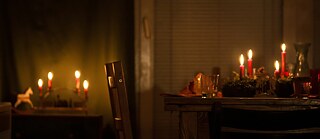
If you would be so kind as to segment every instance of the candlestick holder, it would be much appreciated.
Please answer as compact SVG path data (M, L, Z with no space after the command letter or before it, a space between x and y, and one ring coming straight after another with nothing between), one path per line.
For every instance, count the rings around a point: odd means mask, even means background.
M51 88L53 87L51 87L47 89L45 94L44 97L46 98L49 94L54 92L55 91Z
M88 96L87 92L84 92L85 96L85 100L88 101Z
M81 90L79 88L75 88L73 92L78 95L80 95Z
M44 108L42 109L49 108L55 108L59 107L70 108L77 108L86 109L88 100L88 95L84 92L86 91L82 91L79 89L59 88L53 88L51 89L47 89L41 97L40 95L39 102L39 108Z

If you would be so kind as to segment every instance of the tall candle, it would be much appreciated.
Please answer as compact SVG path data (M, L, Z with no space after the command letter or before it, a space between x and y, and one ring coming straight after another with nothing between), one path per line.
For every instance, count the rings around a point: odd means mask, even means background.
M240 65L240 78L243 78L244 76L244 58L243 54L241 54L239 59Z
M52 87L52 82L53 74L54 73L50 72L48 74L48 90L50 91Z
M253 74L252 67L252 59L253 53L251 49L248 51L248 75L251 79Z
M286 51L286 45L283 43L281 46L282 51L281 56L282 57L281 64L281 74L284 75L286 71L286 54L285 49Z
M75 71L76 85L76 89L79 90L80 90L80 79L81 73L77 70Z
M86 99L88 96L88 90L89 82L86 80L84 80L83 85L85 97Z
M39 79L38 82L39 96L42 96L42 92L43 80L41 79Z
M280 68L279 62L276 60L274 64L275 65L275 69L274 74L275 78L278 78L280 74L279 68Z

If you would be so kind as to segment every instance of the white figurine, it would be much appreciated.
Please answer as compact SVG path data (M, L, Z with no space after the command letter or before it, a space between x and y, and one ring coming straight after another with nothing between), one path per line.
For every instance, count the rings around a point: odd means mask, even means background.
M30 95L34 94L33 93L32 89L29 87L24 94L18 94L17 96L17 100L14 106L15 106L15 108L19 107L17 106L20 105L21 102L25 102L31 105L32 109L33 107L33 105L30 99Z

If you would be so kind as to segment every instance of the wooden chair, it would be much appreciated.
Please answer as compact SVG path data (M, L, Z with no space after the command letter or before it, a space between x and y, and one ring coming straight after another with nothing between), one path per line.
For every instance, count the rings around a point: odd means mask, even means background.
M127 91L126 90L125 80L123 70L122 63L119 61L111 63L109 63L105 64L105 73L106 75L109 92L110 99L111 103L113 116L117 139L131 139L133 138L131 125L129 108Z
M242 108L231 108L223 107L219 103L215 103L212 107L212 111L209 115L210 138L215 139L232 139L236 138L255 139L298 139L302 138L307 139L320 138L320 119L319 117L320 113L320 109L297 109L295 108L286 110L285 108L280 111L275 109L269 108L261 108L253 106L252 108L240 109Z

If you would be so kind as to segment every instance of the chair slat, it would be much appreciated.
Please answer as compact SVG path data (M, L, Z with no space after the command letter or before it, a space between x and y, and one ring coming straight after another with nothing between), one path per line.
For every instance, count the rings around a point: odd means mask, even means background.
M128 97L126 89L124 74L122 65L121 61L116 61L118 62L114 62L105 64L105 70L108 87L109 91L109 95L111 103L112 110L115 126L117 139L131 139L133 138L132 134L132 130L130 118L130 113L129 108Z

